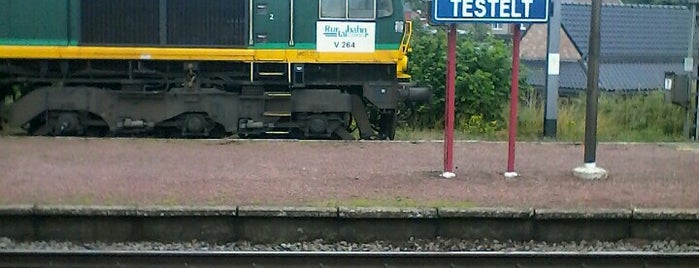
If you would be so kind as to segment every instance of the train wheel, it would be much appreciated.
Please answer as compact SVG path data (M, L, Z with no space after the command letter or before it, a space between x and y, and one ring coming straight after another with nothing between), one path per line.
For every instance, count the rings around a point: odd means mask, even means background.
M397 116L395 111L386 112L382 113L379 122L379 139L387 139L394 140L396 131L397 123Z
M224 126L220 124L217 123L215 127L209 132L209 137L214 139L218 139L225 138L226 136L226 131Z
M30 121L25 129L30 136L77 136L100 137L106 136L109 131L107 124L97 115L74 111L49 111L41 114Z
M89 137L104 137L108 135L109 129L110 128L106 127L91 126L86 129L86 136Z
M84 126L80 119L78 114L73 112L62 112L58 114L56 121L55 119L54 128L52 134L59 136L71 136L82 135L84 132Z
M27 129L27 133L31 136L45 136L50 134L50 129L47 125L44 120L33 120L33 121L29 123L29 127Z

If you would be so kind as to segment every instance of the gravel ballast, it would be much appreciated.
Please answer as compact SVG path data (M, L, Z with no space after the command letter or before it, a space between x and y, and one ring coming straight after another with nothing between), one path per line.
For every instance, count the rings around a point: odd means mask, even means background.
M381 241L361 244L343 241L334 243L320 240L274 244L253 244L246 242L240 242L221 244L194 241L190 242L176 243L141 242L121 243L104 243L100 242L80 243L48 241L19 242L6 238L0 238L0 250L43 250L48 251L81 250L152 251L348 251L417 252L483 251L492 252L519 252L523 251L546 252L615 252L619 251L636 252L699 252L699 241L694 240L682 242L674 241L658 241L632 240L611 242L599 241L575 241L558 243L539 241L527 241L469 240L458 240L441 238L426 240L418 239L397 243L392 243Z

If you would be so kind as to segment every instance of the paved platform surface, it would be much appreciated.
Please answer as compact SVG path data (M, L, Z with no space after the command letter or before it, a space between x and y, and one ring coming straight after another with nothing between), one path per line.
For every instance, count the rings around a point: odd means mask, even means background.
M506 169L507 144L502 142L456 142L455 150L456 179L440 179L443 145L439 142L322 142L212 140L92 139L66 138L0 137L0 205L16 204L83 205L163 205L167 206L218 205L329 206L456 207L618 208L699 208L699 146L692 144L600 144L598 148L598 165L609 171L609 179L602 181L584 181L574 177L571 170L582 164L583 146L561 143L517 143L517 171L521 176L513 180L506 180L502 174Z

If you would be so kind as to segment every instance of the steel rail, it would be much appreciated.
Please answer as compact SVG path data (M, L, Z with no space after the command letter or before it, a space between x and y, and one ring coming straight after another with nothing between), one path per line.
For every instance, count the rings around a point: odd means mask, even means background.
M145 252L133 251L0 251L0 267L699 267L699 253L610 252L592 252L588 253L574 252L219 252L151 251Z

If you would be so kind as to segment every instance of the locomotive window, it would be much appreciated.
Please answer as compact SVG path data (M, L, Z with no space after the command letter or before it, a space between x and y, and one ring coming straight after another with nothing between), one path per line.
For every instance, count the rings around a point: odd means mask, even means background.
M361 20L372 20L376 18L376 0L320 0L320 19L329 19L346 20L350 19Z
M348 18L353 19L375 19L375 0L348 0L348 8L349 6Z
M320 17L323 19L345 19L347 14L346 9L347 5L346 0L321 0L320 2L321 12Z
M392 15L393 13L393 5L392 0L377 0L377 17L387 17Z

